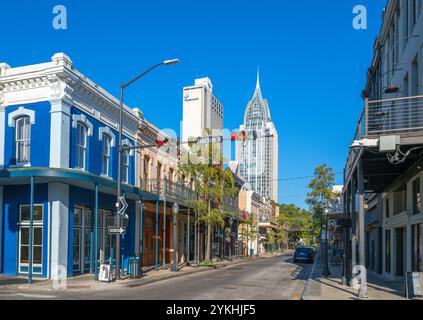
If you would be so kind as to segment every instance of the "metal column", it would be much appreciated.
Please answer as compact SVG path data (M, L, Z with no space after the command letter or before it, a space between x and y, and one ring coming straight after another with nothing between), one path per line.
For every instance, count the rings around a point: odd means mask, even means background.
M99 188L97 184L95 186L95 204L94 216L95 221L94 224L94 243L95 241L94 248L94 279L97 280L98 278L98 196Z
M364 213L365 215L364 208L364 192L365 194L364 185L364 176L362 160L361 160L358 165L357 181L358 187L359 211L359 262L361 267L364 268L365 266L365 228ZM364 281L364 285L361 285L359 291L359 298L367 298L368 296L366 279L361 278L363 279L360 281Z
M350 272L350 230L351 221L350 206L351 201L350 200L350 190L348 185L343 195L344 199L344 212L346 220L345 219L344 238L344 265L343 284L348 285L351 279Z
M163 240L162 251L163 249L162 256L162 264L164 269L166 265L166 206L167 208L166 198L167 186L166 188L167 181L165 178L164 180L163 195L164 199L163 203L163 212L164 210L163 219L163 226L162 231L163 229L163 234L162 238Z
M188 208L188 215L187 220L188 218L187 225L187 265L191 264L190 263L190 230L190 208Z
M354 173L351 178L350 196L351 206L351 251L350 249L351 255L351 279L352 277L352 272L356 264L356 202L355 195L356 193L354 181L353 176L354 178Z
M34 211L33 213L34 205L34 178L32 175L30 178L30 216L29 237L29 262L28 279L28 283L32 285L33 258L33 217Z
M142 267L143 255L143 200L141 196L140 198L140 235L139 233L140 238L139 246L140 264Z
M159 240L158 242L159 234L159 199L157 199L156 202L156 221L155 223L156 227L155 250L155 270L158 271L159 267L158 268L159 262Z

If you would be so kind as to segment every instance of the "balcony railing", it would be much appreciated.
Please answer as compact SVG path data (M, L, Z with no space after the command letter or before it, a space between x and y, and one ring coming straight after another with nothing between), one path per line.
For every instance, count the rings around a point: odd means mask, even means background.
M358 140L364 138L371 138L383 135L393 135L412 134L419 133L423 134L423 96L413 96L411 97L407 97L374 101L367 101L359 120L354 140Z
M165 196L167 199L176 201L185 202L189 200L193 200L196 199L196 193L192 190L183 184L174 182L164 179L145 179L141 181L141 189L145 191L149 192L158 196Z
M423 135L423 96L406 97L373 101L366 100L365 106L359 118L359 119L353 142L364 138L373 139L386 135L414 136L419 135ZM346 181L350 173L357 155L355 152L350 152L347 161L344 174L344 181Z
M145 179L141 181L141 189L147 192L154 194L158 196L164 196L170 201L177 201L181 203L186 203L190 200L196 200L197 196L196 192L186 185L181 183L172 182L166 179ZM225 213L228 214L238 217L238 207L237 198L223 197L223 208Z

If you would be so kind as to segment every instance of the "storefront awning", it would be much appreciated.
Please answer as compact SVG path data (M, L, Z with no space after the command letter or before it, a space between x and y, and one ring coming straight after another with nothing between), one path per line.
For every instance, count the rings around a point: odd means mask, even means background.
M11 185L30 184L30 178L33 177L36 184L47 183L62 183L91 190L95 190L95 185L99 185L99 192L107 194L116 194L117 186L117 181L105 177L101 177L90 173L68 169L44 168L26 168L12 168L0 170L0 185L4 186ZM132 185L122 184L122 192L124 192L128 200L139 200L141 196L143 200L157 200L157 195L142 190Z

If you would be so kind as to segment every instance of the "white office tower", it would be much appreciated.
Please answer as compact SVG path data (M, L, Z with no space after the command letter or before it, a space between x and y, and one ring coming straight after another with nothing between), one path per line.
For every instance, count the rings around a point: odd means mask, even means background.
M256 88L253 96L246 109L244 119L244 124L240 126L240 130L245 130L247 133L254 130L257 135L256 140L248 140L244 142L237 142L236 147L236 159L240 166L240 173L243 178L250 183L254 191L262 196L277 202L278 198L278 137L276 128L271 119L269 107L266 99L263 99L260 87L259 74L258 72Z
M207 78L196 79L194 86L183 87L183 111L182 134L182 140L187 141L192 137L201 137L203 134L205 129L210 129L213 136L222 135L223 123L223 107L216 97L213 95L212 91L213 87L210 79L206 77Z

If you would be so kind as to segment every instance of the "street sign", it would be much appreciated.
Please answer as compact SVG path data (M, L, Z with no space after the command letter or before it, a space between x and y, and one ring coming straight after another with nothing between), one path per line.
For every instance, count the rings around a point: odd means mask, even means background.
M109 227L108 232L110 234L125 234L126 232L126 228L124 227Z
M128 205L124 197L120 195L119 200L121 202L122 206L118 213L119 215L123 215L128 207Z

